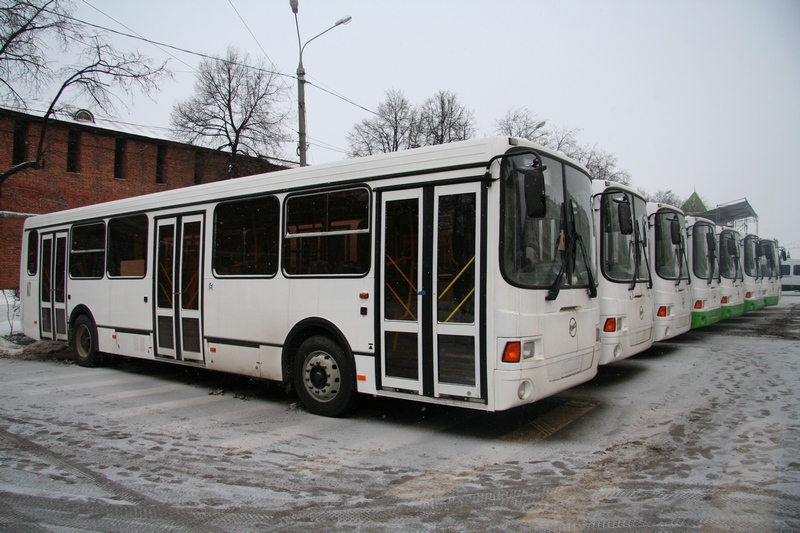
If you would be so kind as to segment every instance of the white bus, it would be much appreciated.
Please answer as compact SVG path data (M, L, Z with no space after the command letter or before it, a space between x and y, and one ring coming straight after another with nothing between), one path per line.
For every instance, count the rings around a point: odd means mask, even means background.
M726 319L743 315L745 307L745 293L740 250L741 233L730 227L717 226L718 236L718 253L719 277L721 296L721 319Z
M631 188L617 183L595 180L593 184L593 207L598 235L597 240L597 255L599 259L598 294L600 300L601 348L600 365L606 364L627 358L651 347L653 342L654 310L651 272L647 246L648 218L645 199Z
M743 287L745 295L745 313L765 307L764 290L762 283L761 263L760 258L762 254L760 240L757 235L747 233L741 241L743 268Z
M765 306L772 306L778 304L781 296L780 259L778 241L773 239L762 239L760 240L762 252L761 258L762 282L764 293Z
M686 249L685 215L682 210L676 207L660 203L648 202L647 206L649 229L649 240L650 256L653 261L653 294L655 314L654 321L654 342L668 339L679 335L689 330L691 326L692 308L689 271Z
M716 227L712 221L700 217L686 216L687 236L690 242L689 251L689 258L691 282L692 308L692 329L709 325L719 321L722 315L721 306L721 292L718 274Z
M357 392L496 411L533 402L591 379L597 373L599 312L592 263L591 181L584 167L528 142L511 138L491 138L406 151L207 184L33 217L25 222L21 281L23 331L33 338L69 341L81 366L99 365L114 355L145 358L274 380L292 385L309 411L334 417L350 410Z
M800 260L794 259L788 259L781 262L781 291L800 291Z

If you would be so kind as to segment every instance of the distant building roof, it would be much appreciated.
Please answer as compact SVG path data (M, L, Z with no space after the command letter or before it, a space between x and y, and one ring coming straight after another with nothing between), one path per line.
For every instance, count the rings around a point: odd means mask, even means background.
M715 208L706 210L696 215L711 220L717 224L723 225L738 221L744 220L750 218L757 219L758 216L749 203L746 198L739 200L719 205Z
M681 208L687 215L695 215L702 212L706 212L707 208L704 203L699 196L696 191L695 191L686 201Z

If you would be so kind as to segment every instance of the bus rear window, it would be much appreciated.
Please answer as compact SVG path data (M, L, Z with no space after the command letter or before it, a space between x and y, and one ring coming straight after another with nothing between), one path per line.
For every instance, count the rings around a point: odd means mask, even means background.
M103 277L105 249L105 226L103 222L73 227L70 251L70 277L75 278L94 278L98 279Z
M369 193L365 188L291 197L286 202L286 223L283 264L284 271L290 275L359 275L367 272L370 264L369 213Z

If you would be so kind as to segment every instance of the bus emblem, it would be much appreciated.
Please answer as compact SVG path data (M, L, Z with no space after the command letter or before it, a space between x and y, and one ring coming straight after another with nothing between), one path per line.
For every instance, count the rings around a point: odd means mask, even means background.
M577 322L575 318L571 318L569 325L569 333L571 337L575 337L576 336L577 328Z

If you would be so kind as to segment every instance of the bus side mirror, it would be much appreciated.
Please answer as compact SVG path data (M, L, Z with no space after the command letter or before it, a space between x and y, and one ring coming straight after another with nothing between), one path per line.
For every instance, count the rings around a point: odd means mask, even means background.
M785 249L781 247L780 252L780 257L781 261L786 261L787 259L787 254Z
M630 204L626 202L620 202L618 205L618 220L621 234L625 235L629 235L633 234L633 227L631 209Z
M726 244L727 242L727 252L729 256L736 257L737 255L737 248L734 239L727 239Z
M674 245L679 245L681 242L681 237L680 224L677 218L672 218L670 224L670 229L671 243Z
M757 258L762 256L764 255L763 250L763 248L760 242L757 242L755 246L755 254Z
M710 233L706 233L707 246L709 250L713 253L716 252L716 241L713 233L709 232Z
M546 208L545 181L543 172L538 169L532 169L526 171L524 175L524 191L526 207L526 213L529 218L544 218L546 214Z

